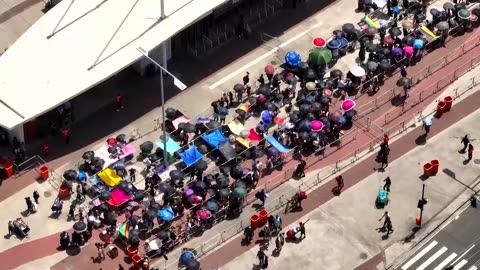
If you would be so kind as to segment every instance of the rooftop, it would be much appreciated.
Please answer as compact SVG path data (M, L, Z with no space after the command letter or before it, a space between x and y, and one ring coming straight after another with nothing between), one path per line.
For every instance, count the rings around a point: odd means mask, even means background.
M208 12L227 0L165 0L165 19L160 19L160 0L64 0L33 24L0 58L0 75L0 126L10 129L43 113L82 93L135 62L142 56L135 48L142 47L148 52Z

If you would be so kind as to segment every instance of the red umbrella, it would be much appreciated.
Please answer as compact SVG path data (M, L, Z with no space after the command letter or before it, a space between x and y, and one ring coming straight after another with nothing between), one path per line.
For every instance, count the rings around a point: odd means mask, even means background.
M272 65L267 65L264 69L265 73L269 75L274 74L275 72L275 67Z
M111 146L115 145L117 144L117 140L114 138L111 138L107 139L107 144Z
M314 38L313 41L312 40L314 46L317 47L325 47L326 43L326 42L323 38L317 37L318 38Z
M283 118L277 116L277 117L274 118L274 122L278 125L279 125L283 124L284 120Z
M394 43L394 41L392 37L390 36L386 36L383 41L384 41L385 44L389 45L393 45Z

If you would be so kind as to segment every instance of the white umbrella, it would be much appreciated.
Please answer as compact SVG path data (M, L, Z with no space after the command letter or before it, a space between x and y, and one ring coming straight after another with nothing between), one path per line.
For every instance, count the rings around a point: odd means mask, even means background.
M366 75L366 73L365 69L359 66L355 66L351 68L350 72L356 77L361 77Z
M315 90L316 86L317 85L313 82L308 82L305 87L306 87L307 90L311 91Z

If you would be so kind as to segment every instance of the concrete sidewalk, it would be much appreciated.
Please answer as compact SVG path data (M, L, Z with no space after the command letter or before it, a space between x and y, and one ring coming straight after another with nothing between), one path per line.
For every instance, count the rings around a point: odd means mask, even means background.
M465 155L457 153L461 147L458 137L468 134L474 135L479 126L476 120L480 115L480 110L457 122L467 113L463 111L461 116L450 115L439 120L435 126L434 135L439 129L453 124L450 128L427 140L425 145L418 146L415 141L423 132L420 128L393 143L392 154L395 158L407 149L416 148L391 163L385 171L370 173L376 165L372 160L366 160L343 174L346 179L346 191L326 203L319 209L309 204L317 205L328 199L323 197L315 190L306 202L303 213L314 210L298 220L302 213L289 213L284 219L284 228L289 229L300 221L311 220L306 224L308 237L297 244L287 243L279 257L270 257L270 264L276 269L292 269L299 266L308 269L320 264L329 269L353 269L372 257L388 248L391 256L386 259L392 263L394 255L398 256L410 247L412 242L401 245L415 226L415 218L418 214L417 202L420 197L422 184L426 183L426 197L429 203L425 206L423 228L416 234L414 239L419 239L443 220L462 202L470 196L471 192L467 187L477 182L480 175L479 158L464 165ZM224 256L237 257L233 254L228 255L224 252L234 253L232 249L226 246L238 245L237 254L244 248L235 240L201 260L203 268L216 267L224 269L249 269L256 261L257 245L250 245L250 250L223 266ZM379 190L383 185L382 180L389 175L393 181L391 189L390 201L385 209L375 209L374 202ZM390 213L395 231L388 239L383 233L379 233L374 229L380 227L378 220L387 209ZM440 159L440 173L426 180L422 180L422 165L432 159ZM333 182L322 187L322 195L330 197L328 189L334 187ZM472 100L480 96L477 92L468 101L472 107ZM371 174L357 184L363 174ZM457 106L466 106L464 101ZM394 251L392 246L398 243ZM291 216L298 217L293 221Z

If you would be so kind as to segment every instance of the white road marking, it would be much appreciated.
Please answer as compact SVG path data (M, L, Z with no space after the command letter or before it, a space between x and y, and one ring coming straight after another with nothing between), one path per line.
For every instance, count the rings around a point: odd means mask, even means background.
M434 270L444 270L444 268L458 255L455 253L453 253L450 255L435 268Z
M460 261L456 266L455 264L454 270L460 270L464 265L468 263L468 262L467 260L464 260Z
M423 270L427 267L437 259L444 253L449 249L445 247L443 247L439 250L429 258L422 264L416 269L419 270Z
M293 42L307 34L310 31L315 29L324 24L323 22L319 22L311 27L306 31L303 31L271 50L262 55L254 60L250 62L233 72L224 77L208 87L210 88L208 89L212 90L217 87L243 72L249 68L255 65L266 58L275 53L279 48L283 48L287 46Z
M473 245L467 249L462 255L455 260L452 264L455 264L462 258L472 249L476 246L474 245Z
M467 270L477 270L478 268L476 266L472 266Z
M432 243L423 249L415 256L403 266L402 267L401 269L406 270L410 267L415 263L428 252L435 247L438 243L439 242L433 241Z

